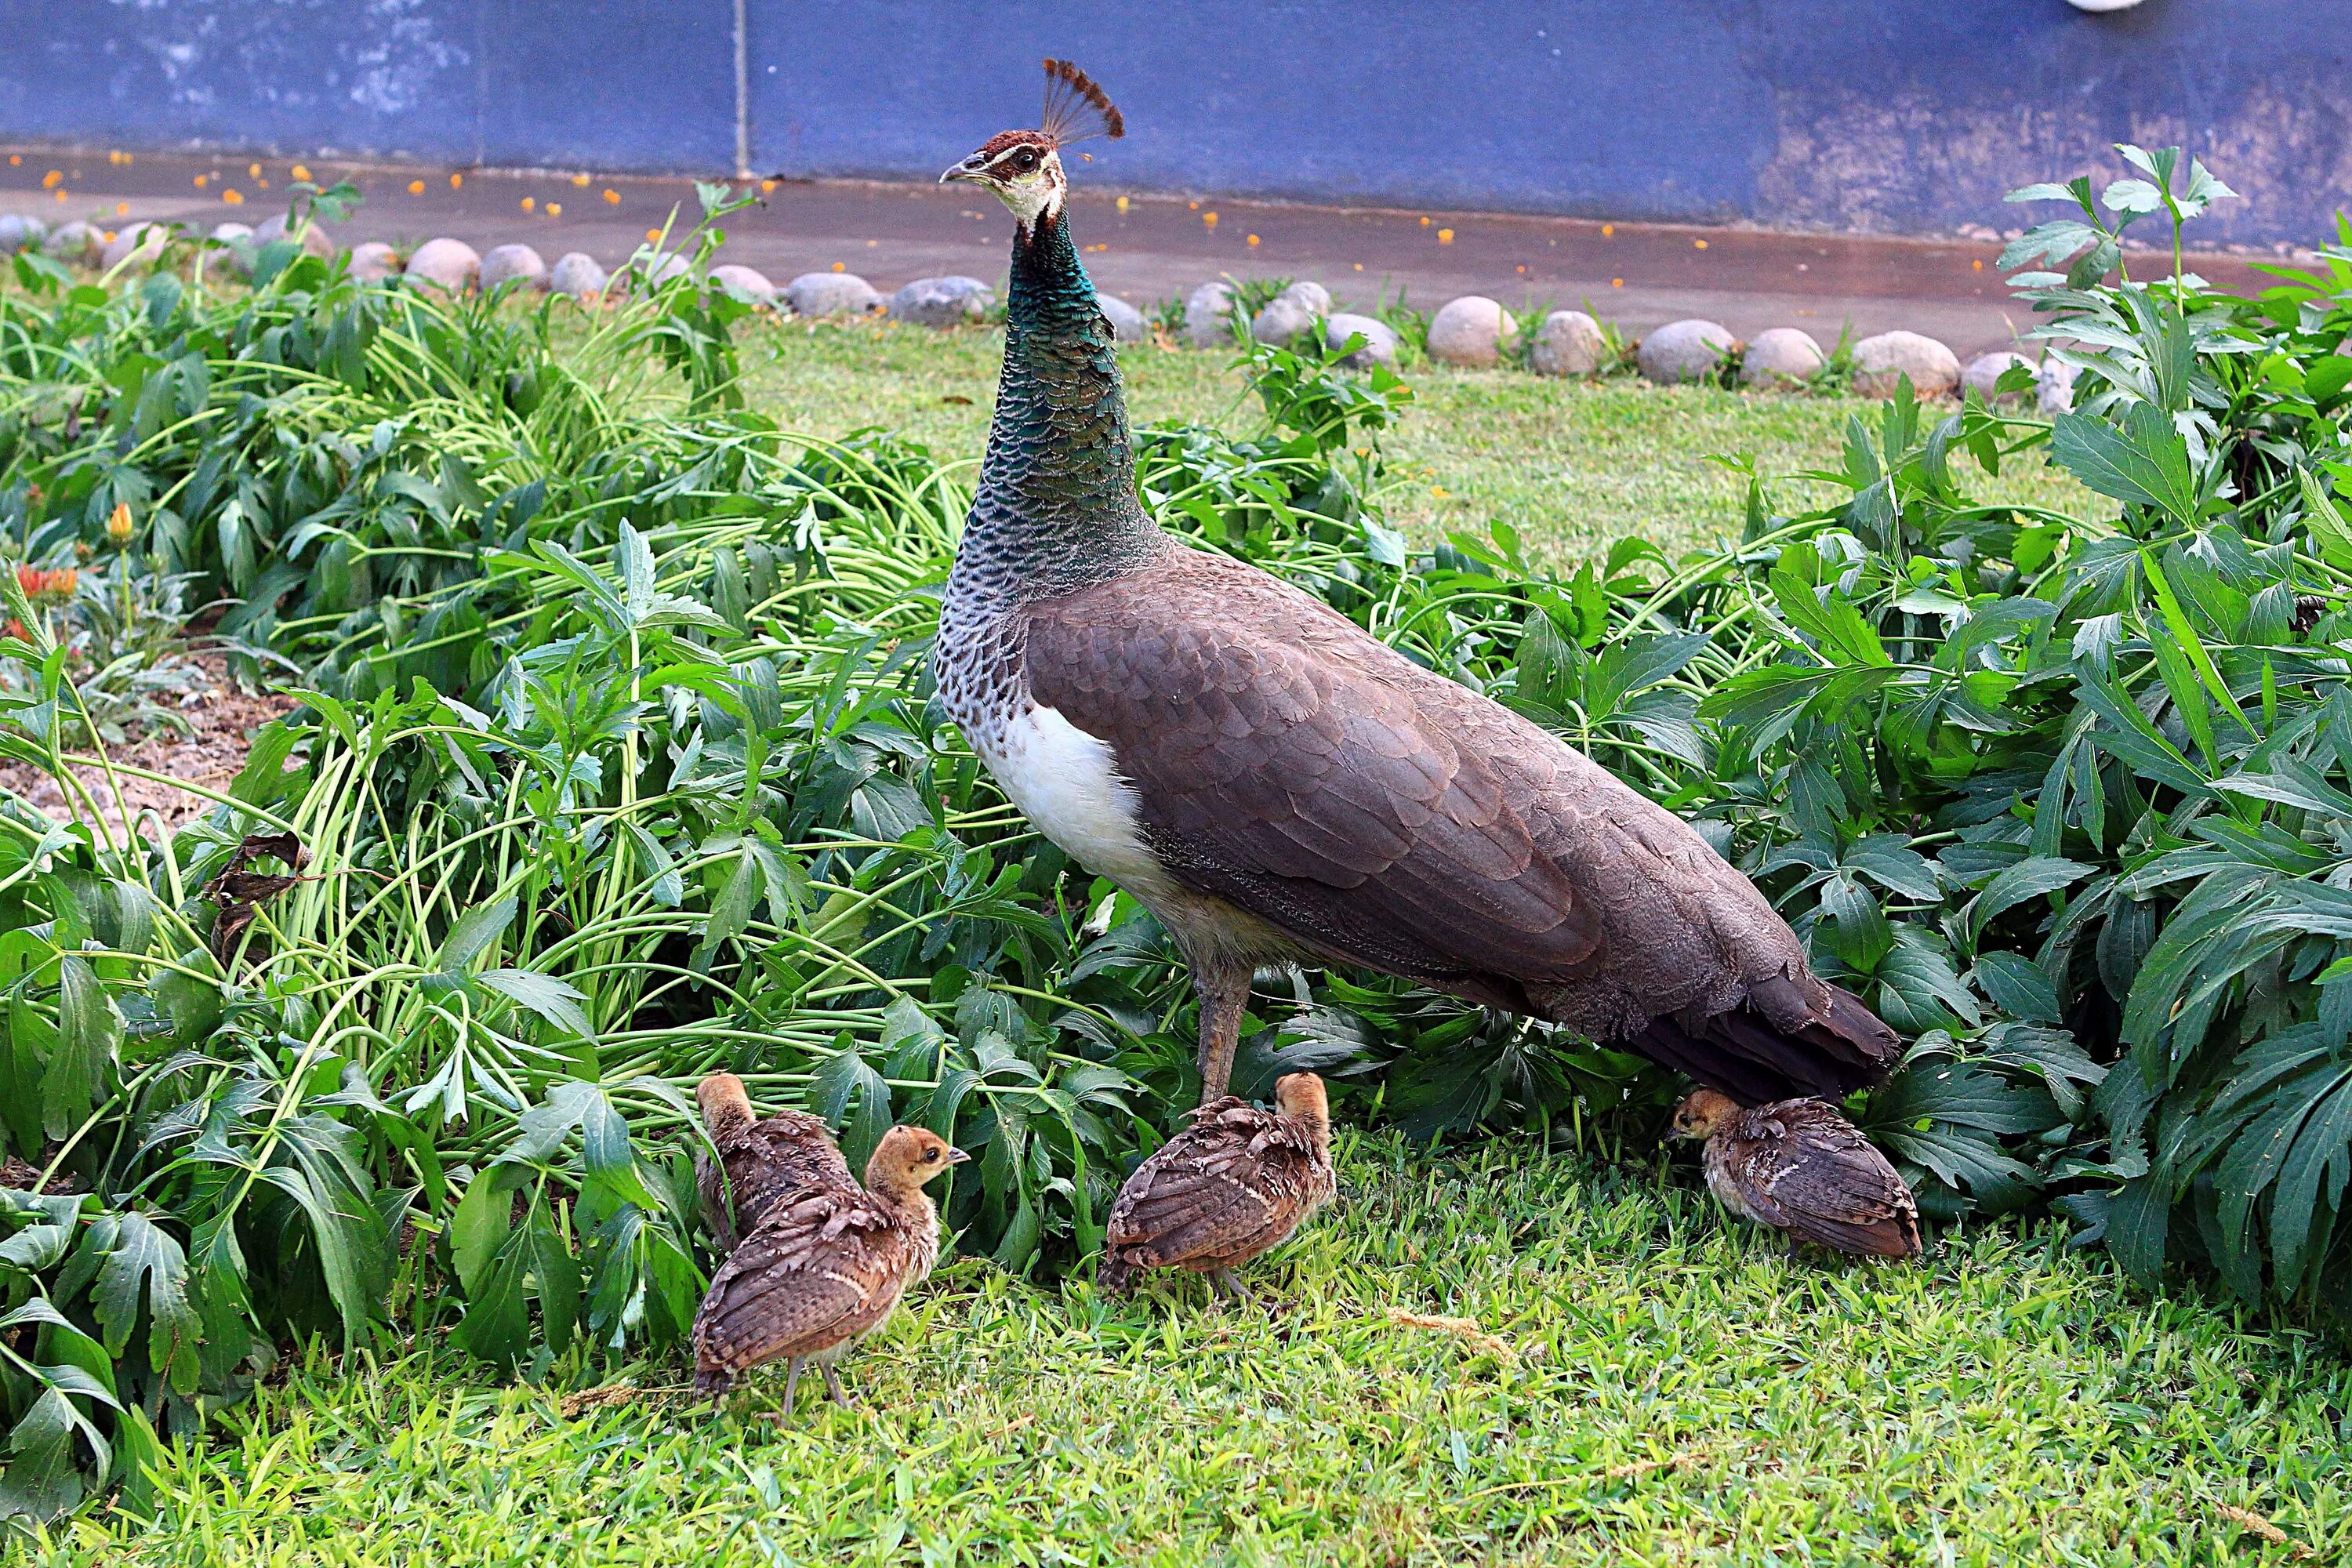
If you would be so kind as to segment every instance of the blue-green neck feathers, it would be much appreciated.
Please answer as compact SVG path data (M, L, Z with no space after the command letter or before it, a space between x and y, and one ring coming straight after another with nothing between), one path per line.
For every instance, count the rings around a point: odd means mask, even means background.
M1112 333L1069 234L1066 213L1058 210L1027 232L1016 226L1008 292L1004 361L981 479L959 555L950 595L1009 607L1103 582L1157 558L1171 545L1140 510L1134 489L1132 448Z

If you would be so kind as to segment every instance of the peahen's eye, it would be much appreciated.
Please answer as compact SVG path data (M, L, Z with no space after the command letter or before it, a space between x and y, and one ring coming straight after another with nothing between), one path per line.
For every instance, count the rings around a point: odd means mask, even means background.
M1037 165L1037 155L1032 151L1024 149L1015 154L1013 163L1016 172L1025 173L1034 170Z

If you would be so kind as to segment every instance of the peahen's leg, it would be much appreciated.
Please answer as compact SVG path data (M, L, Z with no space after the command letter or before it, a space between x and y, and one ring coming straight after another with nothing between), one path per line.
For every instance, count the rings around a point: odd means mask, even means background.
M846 1408L850 1403L840 1383L834 1364L830 1362L822 1364L821 1369L829 1394L836 1405Z
M1246 1008L1254 969L1245 960L1222 955L1193 961L1192 978L1199 1002L1199 1064L1202 1080L1202 1105L1224 1097L1229 1091L1242 1017Z
M787 1424L791 1421L793 1414L797 1383L802 1372L803 1358L793 1357L788 1361L787 1384L783 1401L782 1418Z

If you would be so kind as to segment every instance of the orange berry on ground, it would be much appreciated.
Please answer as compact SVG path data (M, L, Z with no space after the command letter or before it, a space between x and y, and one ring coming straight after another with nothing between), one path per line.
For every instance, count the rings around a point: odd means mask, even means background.
M1601 234L1604 237L1613 237L1614 229L1613 224L1604 224L1601 227Z
M461 187L463 183L463 174L458 173L452 173L447 179L451 188L456 189Z
M603 198L608 205L618 205L621 199L617 190L607 188L602 193Z
M590 184L590 175L583 171L571 176L571 183L575 186L583 187Z
M1702 238L1694 240L1695 248L1703 250L1708 248L1709 244L1707 240Z
M209 175L200 174L194 176L193 182L194 185L198 188L204 188L209 184Z
M845 271L845 264L838 260L831 264L831 270L837 273Z
M311 174L308 167L301 163L297 163L292 166L290 173L294 180L306 182L311 180Z
M1255 234L1251 234L1245 237L1247 245L1254 247L1260 244L1260 237Z
M650 228L645 232L646 240L649 243L658 243L661 237L661 230Z
M1624 281L1623 278L1612 278L1610 285L1613 288L1620 288L1623 287Z
M561 216L562 209L561 203L550 202L545 205L545 213L551 217Z
M253 163L248 165L248 177L259 180L261 176L261 165L257 163Z
M1450 228L1439 228L1437 237L1440 245L1450 245L1454 238L1454 231Z
M425 189L425 183L419 179L411 182L407 187L408 193L414 195L421 195Z
M44 188L55 188L64 180L63 171L52 169L46 174L42 182ZM203 183L199 176L198 184Z
M528 212L534 210L536 205L534 198L528 196L521 198L520 204L521 210Z
M115 209L117 216L127 216L129 209L128 202L118 202Z
M223 190L222 198L226 205L242 205L245 198L240 192L233 188Z

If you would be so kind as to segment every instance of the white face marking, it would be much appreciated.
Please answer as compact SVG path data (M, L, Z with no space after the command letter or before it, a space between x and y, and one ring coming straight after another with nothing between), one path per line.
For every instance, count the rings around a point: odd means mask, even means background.
M1016 146L1001 154L989 167L995 180L991 187L1024 227L1034 228L1040 220L1058 211L1066 195L1066 180L1056 153L1047 149L1036 167L1023 173L1014 167L1018 153L1035 149Z
M1149 902L1177 889L1140 835L1135 791L1119 774L1110 744L1076 727L1055 709L1038 704L1004 723L999 743L982 752L983 760L1013 804L1049 839L1094 873L1111 879Z

